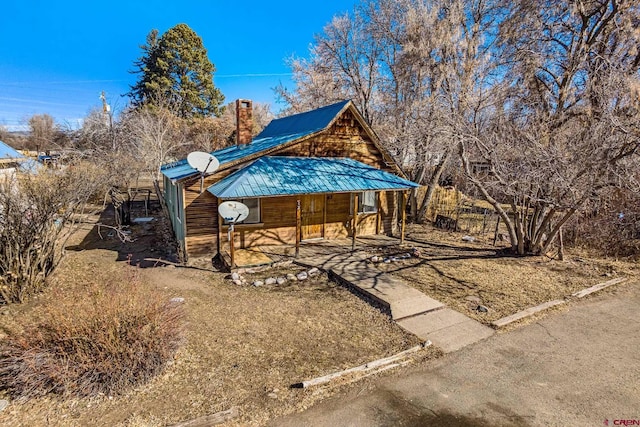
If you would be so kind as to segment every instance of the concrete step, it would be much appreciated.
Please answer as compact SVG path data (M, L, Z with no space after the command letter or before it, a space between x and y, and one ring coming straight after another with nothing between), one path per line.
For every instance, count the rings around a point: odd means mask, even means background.
M399 321L402 319L422 314L443 308L444 304L423 294L418 291L418 295L409 295L402 299L396 296L397 299L390 301L390 304L392 319Z

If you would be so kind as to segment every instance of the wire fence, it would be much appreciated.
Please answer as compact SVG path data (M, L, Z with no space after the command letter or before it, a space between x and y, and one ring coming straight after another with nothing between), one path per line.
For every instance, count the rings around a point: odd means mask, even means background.
M475 199L467 196L455 188L449 187L436 187L426 213L427 219L434 223L439 228L464 232L472 235L503 234L507 230L502 230L499 226L499 217L490 204L484 201ZM422 199L426 192L426 187L419 189L418 200Z

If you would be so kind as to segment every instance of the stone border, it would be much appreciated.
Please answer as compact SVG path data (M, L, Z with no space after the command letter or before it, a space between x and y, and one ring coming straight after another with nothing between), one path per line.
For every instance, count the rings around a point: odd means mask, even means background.
M503 327L509 324L527 317L552 307L564 304L571 298L582 298L596 292L609 287L626 281L627 278L620 277L622 278L617 278L598 284L574 293L564 299L549 301L540 305L528 308L524 310L497 320L490 323L493 327L498 328Z

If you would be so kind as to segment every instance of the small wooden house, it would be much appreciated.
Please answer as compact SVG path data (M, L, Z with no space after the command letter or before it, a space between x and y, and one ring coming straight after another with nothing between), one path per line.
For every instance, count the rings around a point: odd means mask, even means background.
M175 233L187 256L217 255L229 251L228 226L218 214L217 208L220 203L230 200L240 201L249 207L251 213L243 222L235 226L235 248L246 248L259 245L293 244L312 239L332 239L356 235L389 234L397 232L401 209L406 191L418 185L403 178L403 174L351 101L344 101L314 110L274 120L255 138L251 138L252 118L251 101L237 100L237 144L211 153L221 162L218 170L203 177L184 160L162 166L165 197Z

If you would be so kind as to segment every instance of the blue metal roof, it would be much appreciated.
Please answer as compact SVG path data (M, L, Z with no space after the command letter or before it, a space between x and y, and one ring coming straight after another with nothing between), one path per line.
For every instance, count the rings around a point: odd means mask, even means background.
M13 148L1 141L0 142L0 159L23 159L26 157Z
M334 104L303 113L293 115L271 121L269 125L248 144L243 146L231 146L211 153L219 160L221 166L234 161L257 154L299 139L325 129L350 101L346 100ZM190 167L185 159L161 166L161 171L164 175L173 180L178 180L198 173L195 169Z
M350 101L345 100L337 103L306 112L293 115L271 121L267 127L255 138L257 139L277 136L301 134L310 134L325 129Z
M403 190L419 187L417 184L387 172L348 158L270 157L260 158L251 164L210 186L207 190L214 195L222 199L237 199L302 194L394 190Z

